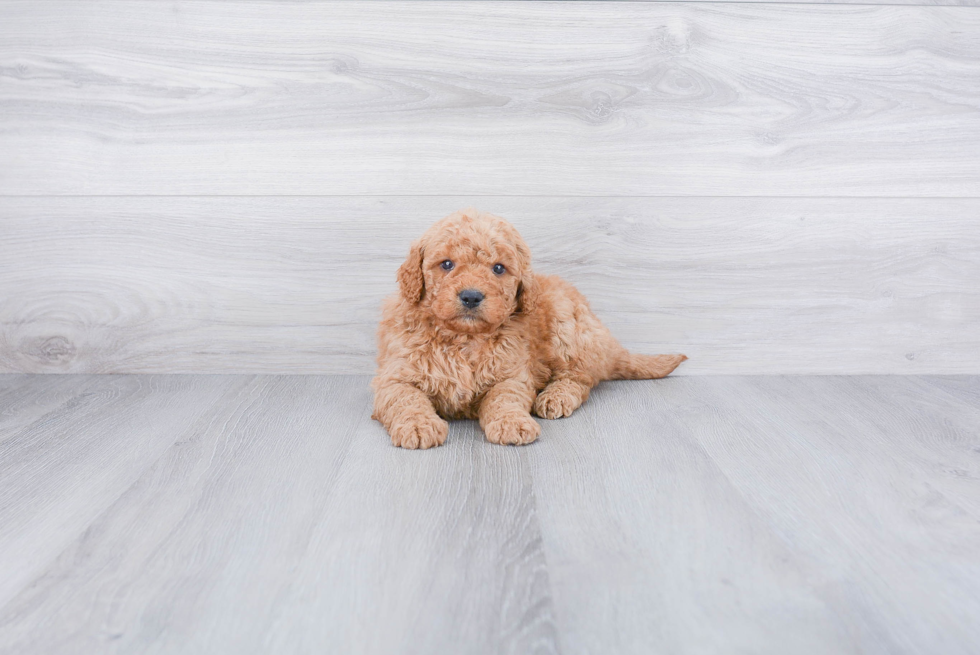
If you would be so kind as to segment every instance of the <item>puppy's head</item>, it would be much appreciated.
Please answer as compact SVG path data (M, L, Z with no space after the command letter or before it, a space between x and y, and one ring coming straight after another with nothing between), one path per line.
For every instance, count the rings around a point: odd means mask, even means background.
M536 288L531 270L529 249L515 228L502 218L472 209L455 212L433 225L420 239L413 243L408 258L398 270L399 290L406 300L429 312L446 327L457 332L471 333L492 332L516 312L528 313L533 310Z

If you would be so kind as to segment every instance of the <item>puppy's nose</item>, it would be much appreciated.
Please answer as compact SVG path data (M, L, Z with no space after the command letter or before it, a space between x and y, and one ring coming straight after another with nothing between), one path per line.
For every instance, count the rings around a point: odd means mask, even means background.
M485 296L479 291L475 289L465 289L459 292L459 298L461 302L466 308L471 309L476 308L481 303Z

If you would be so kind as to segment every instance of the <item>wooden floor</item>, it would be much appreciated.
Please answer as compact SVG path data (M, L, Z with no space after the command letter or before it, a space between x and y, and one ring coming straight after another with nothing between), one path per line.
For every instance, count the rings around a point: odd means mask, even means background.
M423 453L394 449L370 414L367 376L42 376L0 375L0 653L525 653L977 653L980 645L980 377L685 377L652 382L604 383L572 418L544 423L540 441L522 449L490 445L473 422L455 422L445 447Z

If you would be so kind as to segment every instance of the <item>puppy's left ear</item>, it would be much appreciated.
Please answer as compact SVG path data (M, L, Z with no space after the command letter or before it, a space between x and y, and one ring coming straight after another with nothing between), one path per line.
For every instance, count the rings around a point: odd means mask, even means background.
M519 284L517 295L517 310L524 314L528 314L534 311L536 303L538 291L538 284L532 271L528 270L523 274Z
M422 268L423 258L423 249L420 240L412 244L408 257L398 270L397 278L402 296L412 303L420 303L424 290L424 280Z
M530 250L526 243L513 227L508 226L511 231L522 273L517 292L517 311L524 314L532 313L536 305L538 290L538 285L531 267L531 255Z

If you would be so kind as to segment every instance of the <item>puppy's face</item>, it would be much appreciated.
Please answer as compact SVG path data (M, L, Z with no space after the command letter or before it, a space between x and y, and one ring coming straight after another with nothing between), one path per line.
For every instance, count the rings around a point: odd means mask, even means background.
M409 258L399 271L399 281L403 295L429 312L443 325L453 331L464 333L481 333L494 331L516 311L528 311L533 282L530 271L530 256L526 245L513 227L500 217L469 210L453 214L432 226L413 246Z

